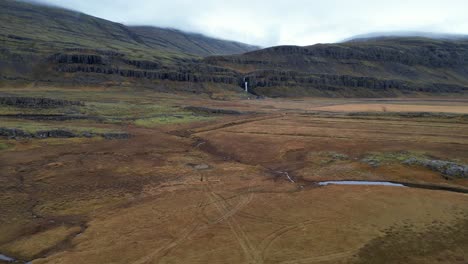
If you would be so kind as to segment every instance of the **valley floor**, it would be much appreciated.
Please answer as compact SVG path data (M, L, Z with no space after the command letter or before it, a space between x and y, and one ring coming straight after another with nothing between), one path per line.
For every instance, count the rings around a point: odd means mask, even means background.
M4 89L0 95L40 96L83 101L85 105L66 109L32 110L0 106L0 127L34 130L57 127L79 131L110 131L130 134L128 139L107 139L100 137L0 139L0 254L31 263L363 263L467 263L468 256L468 178L466 170L468 162L468 98L374 99L237 99L219 100L181 95L157 94L147 91L50 89ZM355 185L319 185L318 182L338 180L392 181L425 188ZM94 118L60 121L23 119L24 114L85 116ZM238 114L197 113L185 106L235 110Z

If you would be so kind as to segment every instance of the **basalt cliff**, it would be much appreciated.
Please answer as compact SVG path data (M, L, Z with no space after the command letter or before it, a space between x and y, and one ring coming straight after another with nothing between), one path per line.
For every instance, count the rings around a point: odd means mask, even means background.
M30 83L56 85L124 85L141 86L169 92L173 91L204 93L211 89L228 90L242 92L247 82L249 92L255 95L277 97L312 96L353 97L373 97L427 94L466 94L468 90L468 40L455 38L399 37L376 37L333 44L319 44L311 46L281 46L262 49L258 47L237 42L221 40L176 30L151 27L131 27L72 11L58 8L10 0L0 2L0 85L25 84Z

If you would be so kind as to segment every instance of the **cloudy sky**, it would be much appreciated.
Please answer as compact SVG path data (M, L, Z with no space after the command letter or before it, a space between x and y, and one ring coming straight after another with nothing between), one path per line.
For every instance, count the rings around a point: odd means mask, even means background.
M63 0L35 0L40 2L52 4L84 12L95 16L130 25L150 25L175 28L183 30L202 33L211 36L265 46L270 46L284 44L307 45L318 43L327 43L339 41L354 35L372 32L399 31L427 31L451 33L468 34L468 0L460 0L338 0L236 0L232 1L222 0L83 0L76 1Z

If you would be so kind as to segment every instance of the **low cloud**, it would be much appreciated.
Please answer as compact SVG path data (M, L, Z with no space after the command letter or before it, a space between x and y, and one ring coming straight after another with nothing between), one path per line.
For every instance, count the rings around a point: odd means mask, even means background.
M163 1L145 0L82 0L78 1L58 0L36 0L36 1L68 8L106 19L130 25L148 25L177 28L182 30L196 32L224 39L230 39L263 46L268 46L288 44L301 45L336 42L354 35L372 32L399 31L432 31L448 33L468 34L468 17L466 13L468 2L464 0L447 0L443 1L425 0L395 0L391 1L367 0L358 1L338 0L319 1L303 0L242 0L230 1L200 0L196 1L182 0Z

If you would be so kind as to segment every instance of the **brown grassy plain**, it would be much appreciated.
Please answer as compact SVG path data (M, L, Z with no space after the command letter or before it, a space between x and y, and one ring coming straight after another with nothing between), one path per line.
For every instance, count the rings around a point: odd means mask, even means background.
M468 263L468 194L445 191L402 187L329 185L320 187L313 182L329 180L382 180L436 185L468 189L468 179L450 179L425 167L405 165L398 161L399 156L420 155L468 164L468 121L458 115L452 118L438 116L412 117L389 114L383 115L349 115L340 111L366 111L382 102L365 99L305 99L287 100L277 99L216 101L205 98L160 95L154 102L240 110L249 113L241 116L219 116L205 121L179 124L165 124L149 128L132 125L101 125L107 128L123 129L134 136L127 140L81 139L0 141L13 146L0 151L0 253L37 264L46 263L358 263ZM404 101L399 99L385 101L386 112L413 109L418 111L434 109L460 113L468 113L468 100L438 99ZM378 158L378 164L374 166L362 161L370 155Z

